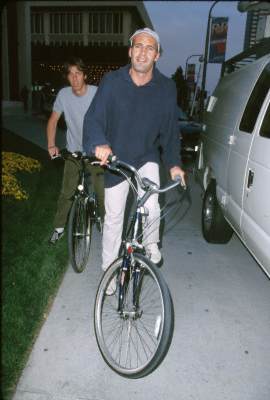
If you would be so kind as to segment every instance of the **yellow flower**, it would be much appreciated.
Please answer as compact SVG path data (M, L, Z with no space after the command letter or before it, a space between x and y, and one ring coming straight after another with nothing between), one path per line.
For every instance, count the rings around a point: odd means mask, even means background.
M2 187L1 194L5 196L12 196L18 200L27 199L28 195L25 190L21 188L20 184L17 180L15 173L18 171L34 172L33 171L41 169L41 164L36 160L29 157L24 156L20 154L11 152L2 152Z

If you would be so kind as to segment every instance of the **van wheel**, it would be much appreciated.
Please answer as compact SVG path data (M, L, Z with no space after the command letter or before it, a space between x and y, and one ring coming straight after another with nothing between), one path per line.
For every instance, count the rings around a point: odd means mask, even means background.
M216 195L216 186L214 181L211 181L206 190L204 196L203 200L202 213L202 230L203 236L207 242L214 243L227 243L230 239L233 233L232 229L224 217L221 209L218 203Z

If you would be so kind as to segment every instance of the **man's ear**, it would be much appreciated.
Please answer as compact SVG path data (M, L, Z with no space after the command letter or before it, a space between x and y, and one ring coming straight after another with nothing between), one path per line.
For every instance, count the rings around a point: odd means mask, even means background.
M160 57L160 53L158 52L154 60L155 62L158 61L159 57Z

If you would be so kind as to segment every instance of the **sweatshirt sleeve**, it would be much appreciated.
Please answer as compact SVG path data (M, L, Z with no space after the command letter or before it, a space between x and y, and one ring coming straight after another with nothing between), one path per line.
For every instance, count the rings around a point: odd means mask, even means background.
M181 166L180 151L180 138L178 122L177 115L177 94L175 85L173 81L169 81L167 90L168 90L166 101L167 110L162 125L160 135L160 142L162 149L163 159L166 165L169 169L175 166Z
M108 119L109 115L108 110L110 102L110 83L108 80L108 74L106 74L101 81L97 91L94 98L89 107L84 117L83 128L83 139L82 143L83 147L83 151L87 154L95 153L95 147L99 145L110 144L106 136L106 127L108 123Z

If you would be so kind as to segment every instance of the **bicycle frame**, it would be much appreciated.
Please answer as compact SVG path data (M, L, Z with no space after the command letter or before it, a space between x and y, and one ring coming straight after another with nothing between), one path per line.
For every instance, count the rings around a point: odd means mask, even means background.
M138 291L138 286L140 282L141 274L141 268L136 263L133 256L133 253L141 253L145 256L145 250L142 243L143 221L144 216L148 215L147 211L144 206L144 205L153 192L150 190L145 192L143 196L140 198L137 192L136 205L136 210L131 219L130 226L126 229L126 233L122 242L122 247L124 248L123 255L123 261L120 270L118 301L118 311L122 317L126 317L124 309L124 304L125 294L129 280L128 278L129 274L134 274L132 291L133 307L133 311L128 310L128 314L133 313L134 320L140 316L139 307L136 294Z

